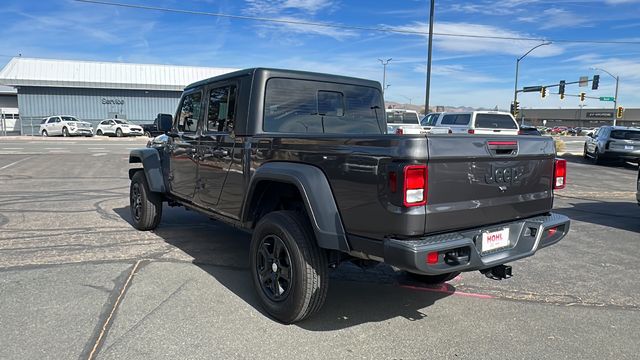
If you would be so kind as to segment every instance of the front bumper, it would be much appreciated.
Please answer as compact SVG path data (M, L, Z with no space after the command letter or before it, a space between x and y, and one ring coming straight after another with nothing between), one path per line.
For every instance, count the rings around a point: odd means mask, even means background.
M136 128L123 128L123 134L129 136L139 136L143 135L143 131L140 127L140 129Z
M557 243L568 233L570 226L570 218L559 214L551 213L547 215L538 216L517 221L479 228L409 240L389 239L384 240L384 262L396 267L412 272L429 275L434 275L459 271L468 271L485 269L517 260L533 255L537 250ZM498 230L509 227L509 246L489 252L483 253L481 247L483 232ZM438 251L438 262L434 264L427 264L427 254ZM446 254L456 254L457 261L451 261L452 257Z
M84 136L89 135L93 135L93 130L90 128L70 128L69 130L69 134L72 135Z

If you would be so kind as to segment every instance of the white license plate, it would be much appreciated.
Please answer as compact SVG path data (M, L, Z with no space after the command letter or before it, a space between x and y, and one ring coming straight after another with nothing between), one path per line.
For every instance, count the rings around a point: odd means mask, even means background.
M625 145L625 150L633 150L634 148L634 146L632 145Z
M482 234L482 252L485 252L509 246L509 228L505 228L499 231L487 232Z

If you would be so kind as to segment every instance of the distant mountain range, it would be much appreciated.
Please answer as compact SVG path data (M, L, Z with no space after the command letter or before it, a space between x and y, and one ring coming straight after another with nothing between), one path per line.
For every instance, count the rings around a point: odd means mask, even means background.
M436 106L432 105L430 106L432 113L438 110L448 112L466 112L478 110L497 110L494 108L477 108L462 106L456 106L458 107L450 106ZM420 113L424 113L424 106L420 105L411 104L407 104L390 101L386 101L385 104L386 108L394 108L412 110L416 111ZM508 111L510 110L497 109L500 111ZM444 108L444 110L441 109Z

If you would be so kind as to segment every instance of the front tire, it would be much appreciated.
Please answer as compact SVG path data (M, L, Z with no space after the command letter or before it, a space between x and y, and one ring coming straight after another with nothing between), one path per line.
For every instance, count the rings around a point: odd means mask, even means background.
M69 137L70 135L68 129L65 127L63 127L62 132L62 136L65 137Z
M144 231L155 229L160 222L162 215L162 200L161 196L150 191L143 171L137 171L131 179L130 192L130 208L133 225L136 229Z
M43 130L41 134L42 134L43 137L48 137L48 132L45 130Z
M328 287L328 263L326 254L317 244L308 220L302 215L293 211L278 211L267 214L259 221L253 233L250 250L252 280L259 299L266 312L282 323L289 324L303 320L319 310L322 306L326 298Z
M103 135L103 131L99 129L100 130L97 130L96 134L97 136L101 136Z
M146 137L150 138L152 137L150 132L149 131L145 131L144 133L144 137L145 135Z
M123 133L121 129L119 127L116 131L116 137L123 137Z
M599 149L597 148L595 148L592 158L592 161L594 165L601 165L603 162L599 155Z

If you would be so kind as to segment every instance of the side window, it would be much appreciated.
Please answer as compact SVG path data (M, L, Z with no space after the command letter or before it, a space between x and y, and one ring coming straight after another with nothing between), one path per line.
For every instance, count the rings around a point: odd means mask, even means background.
M208 132L231 132L234 128L237 91L236 85L230 85L212 89L209 94L209 104L206 128Z
M470 114L463 114L461 115L457 115L455 122L455 125L468 125L470 121Z
M441 124L446 125L451 125L455 124L455 121L457 117L457 115L444 115L442 120L441 123Z
M181 132L195 132L197 129L199 119L200 121L202 110L202 96L201 92L195 92L184 96L179 111L176 128Z
M47 123L52 124L50 123L55 123L55 118L49 118L47 121Z

